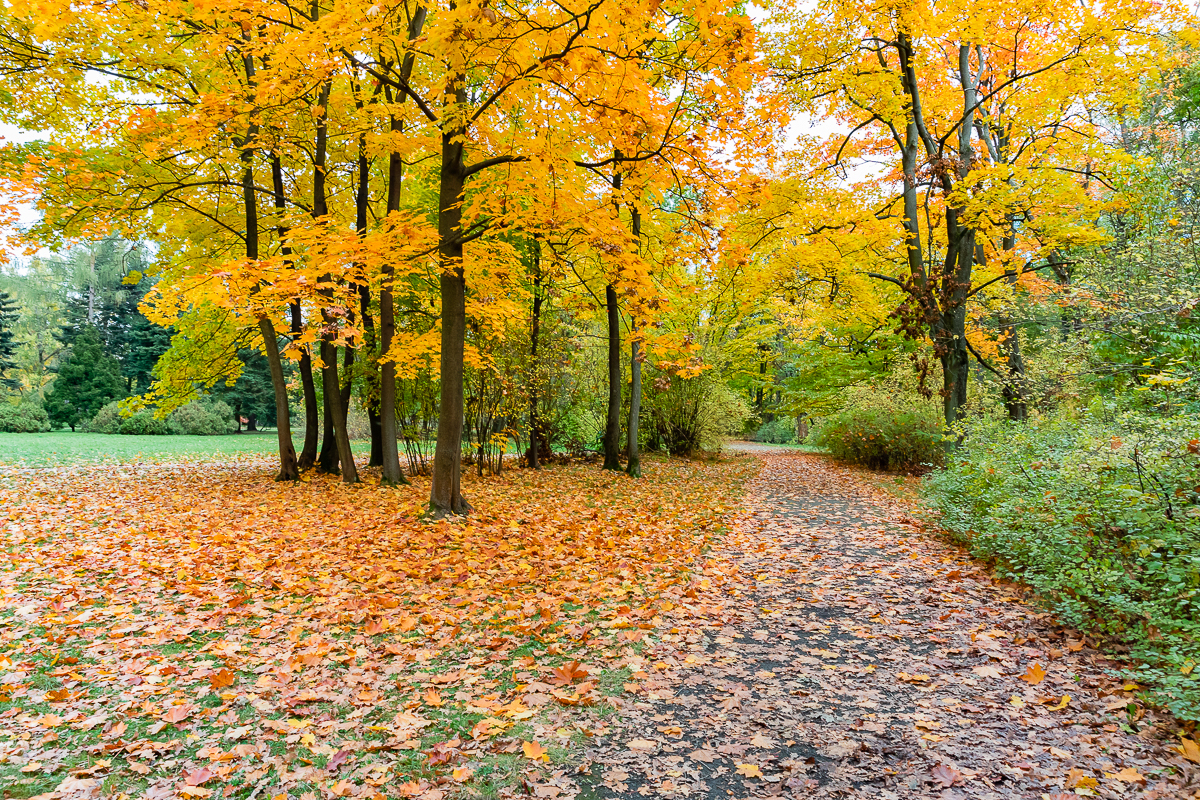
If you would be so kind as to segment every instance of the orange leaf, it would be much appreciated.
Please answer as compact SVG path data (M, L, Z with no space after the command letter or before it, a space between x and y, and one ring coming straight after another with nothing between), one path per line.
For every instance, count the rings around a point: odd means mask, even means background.
M540 744L532 741L526 741L522 743L522 748L525 756L532 760L549 761L549 757L547 753Z
M431 687L423 696L423 701L428 705L435 708L438 708L444 705L445 701L437 690Z
M211 685L215 689L222 689L233 685L236 679L236 674L229 669L224 668L209 675L208 679Z
M552 670L553 677L551 683L558 686L565 686L570 684L576 679L581 679L586 678L588 674L586 670L581 669L578 661L574 661Z
M191 707L186 705L175 706L170 709L163 715L162 719L167 722L172 723L180 723L189 717L191 713Z
M1035 663L1028 667L1026 673L1019 678L1031 685L1039 683L1043 680L1047 673L1038 663Z
M58 689L50 691L46 695L46 700L53 702L61 702L70 698L70 691L67 689Z
M758 777L761 778L763 774L759 766L752 764L745 763L743 764L737 764L736 769L737 773L745 777L750 778Z
M364 632L368 635L378 635L388 631L388 625L385 621L378 619L372 619L365 625Z
M1186 759L1194 763L1200 764L1200 743L1193 739L1182 737L1180 746L1175 749Z

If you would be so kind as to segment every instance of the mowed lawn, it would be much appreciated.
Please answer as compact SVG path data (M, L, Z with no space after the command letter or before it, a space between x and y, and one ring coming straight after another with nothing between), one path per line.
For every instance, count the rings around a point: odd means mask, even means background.
M91 463L125 463L134 461L227 460L245 455L261 456L275 452L277 440L275 431L209 436L165 435L117 435L62 431L47 433L0 433L0 465L43 467ZM355 453L367 454L369 442L354 442ZM303 440L296 440L296 450L300 449Z

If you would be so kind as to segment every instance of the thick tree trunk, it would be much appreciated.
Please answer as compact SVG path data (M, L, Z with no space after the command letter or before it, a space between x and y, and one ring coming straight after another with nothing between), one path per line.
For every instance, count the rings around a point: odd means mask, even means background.
M527 455L528 466L533 469L539 469L539 452L541 445L541 425L539 417L539 382L541 377L538 359L541 311L544 298L541 285L543 277L540 270L540 251L535 256L535 268L531 328L531 340L529 414L530 443Z
M447 126L442 135L442 158L439 194L439 235L441 316L440 391L439 424L433 464L429 512L435 517L467 513L471 508L461 493L461 450L464 419L464 401L465 289L461 219L461 205L464 193L463 130L460 126ZM452 83L458 103L466 102L462 76L457 76Z
M319 472L336 475L339 471L339 463L338 451L334 429L333 410L334 405L325 391L325 377L322 371L322 431L321 446L317 460L317 468ZM320 352L324 354L324 345L322 341Z
M290 415L285 374L283 370L274 324L268 315L262 314L257 319L271 376L276 410L280 470L276 477L276 481L295 480L300 478L290 428ZM253 164L255 139L258 133L257 124L253 122L249 125L243 145L241 159L243 167L242 184L245 218L245 252L248 260L257 260L259 256L259 246L258 213ZM254 64L252 56L245 56L243 62L248 82L254 84Z
M620 317L615 288L611 283L605 286L608 333L608 369L609 391L605 431L603 443L604 455L603 470L621 470L620 453L621 368L620 359L621 340L620 333Z

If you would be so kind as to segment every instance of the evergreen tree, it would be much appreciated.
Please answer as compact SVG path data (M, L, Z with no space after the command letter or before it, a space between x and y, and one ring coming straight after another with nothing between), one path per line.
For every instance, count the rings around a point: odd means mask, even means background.
M18 384L16 379L8 375L8 371L15 367L14 355L16 348L16 344L14 340L14 329L18 321L18 315L16 305L11 296L6 291L0 291L0 386L13 390Z
M54 383L46 398L45 408L53 424L70 426L74 432L77 425L88 421L107 403L125 396L125 384L118 361L104 351L99 332L93 327L87 326L75 337L70 354L60 368Z
M277 424L272 381L267 360L257 349L242 349L238 354L244 365L242 373L233 386L218 385L212 392L214 398L222 400L231 406L238 421L238 430L243 429L241 420L245 420L246 430L253 431L260 425L272 427Z

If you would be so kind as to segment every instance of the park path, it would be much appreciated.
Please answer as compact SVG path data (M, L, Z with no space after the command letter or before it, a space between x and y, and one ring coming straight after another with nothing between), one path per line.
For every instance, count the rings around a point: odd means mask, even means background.
M985 568L914 521L903 504L861 482L855 473L812 455L758 449L762 467L750 483L732 529L712 555L714 563L730 565L721 598L646 650L636 694L624 698L611 730L596 740L581 771L582 797L746 798L751 797L926 798L1062 798L1082 796L1200 799L1200 771L1180 755L1171 720L1136 708L1105 657L1022 599L1020 587L993 581Z

